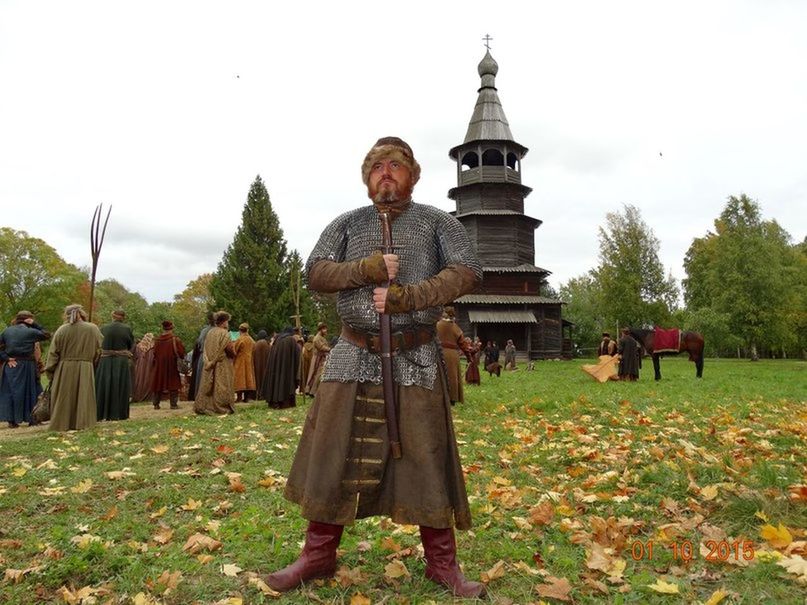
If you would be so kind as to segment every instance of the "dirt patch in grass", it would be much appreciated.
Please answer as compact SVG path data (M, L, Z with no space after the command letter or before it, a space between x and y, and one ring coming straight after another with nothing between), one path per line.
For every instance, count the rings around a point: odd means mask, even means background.
M179 409L170 409L168 401L161 402L161 409L155 409L151 403L145 402L130 405L130 419L147 420L161 418L170 418L180 416L185 416L193 414L193 401L179 401ZM17 428L9 428L7 423L0 424L0 441L27 437L34 434L48 431L48 424L44 423L40 425L32 426L22 425ZM125 421L119 421L125 423Z

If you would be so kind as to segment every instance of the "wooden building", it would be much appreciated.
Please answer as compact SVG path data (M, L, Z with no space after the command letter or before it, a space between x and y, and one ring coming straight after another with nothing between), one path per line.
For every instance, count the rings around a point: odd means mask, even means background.
M529 149L514 140L495 87L498 66L488 50L478 67L481 83L476 104L463 143L451 149L449 155L457 165L457 185L447 194L457 205L453 213L467 230L483 267L484 281L477 291L454 301L458 322L467 336L479 336L483 343L495 340L503 350L507 339L512 339L520 355L532 359L564 357L571 354L570 324L562 320L562 301L541 296L541 287L551 272L535 265L535 231L542 221L525 214L525 199L532 189L522 183L522 160Z

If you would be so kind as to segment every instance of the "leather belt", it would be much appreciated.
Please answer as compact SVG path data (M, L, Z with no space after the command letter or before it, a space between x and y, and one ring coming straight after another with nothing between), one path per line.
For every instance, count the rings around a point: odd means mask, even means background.
M134 355L128 350L102 350L101 357L126 357L130 358Z
M391 333L392 352L406 351L434 341L435 333L432 328L422 327L414 329L395 332ZM340 337L350 343L371 353L380 354L380 335L357 330L343 323Z

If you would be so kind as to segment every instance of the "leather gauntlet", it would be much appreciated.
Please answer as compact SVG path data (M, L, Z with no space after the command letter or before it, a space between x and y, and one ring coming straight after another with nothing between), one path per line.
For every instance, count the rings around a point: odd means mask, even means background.
M324 259L317 261L308 272L308 284L311 289L320 292L331 293L373 284L381 284L388 280L388 275L382 253L378 251L369 256L356 261L350 261L340 262Z

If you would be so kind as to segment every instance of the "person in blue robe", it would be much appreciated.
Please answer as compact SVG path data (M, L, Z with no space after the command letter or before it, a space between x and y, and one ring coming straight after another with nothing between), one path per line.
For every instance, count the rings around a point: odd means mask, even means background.
M9 327L0 334L0 421L6 421L10 428L16 428L24 421L30 425L34 424L31 414L41 388L37 371L37 361L35 357L35 343L49 339L51 334L34 321L34 315L28 311L19 311Z

